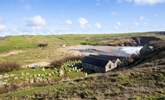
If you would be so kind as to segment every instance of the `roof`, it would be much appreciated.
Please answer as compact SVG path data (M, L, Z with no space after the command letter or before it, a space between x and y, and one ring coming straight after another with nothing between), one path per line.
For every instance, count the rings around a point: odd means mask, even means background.
M114 62L118 59L126 59L123 57L112 56L104 55L90 55L85 57L84 57L82 61L84 63L90 64L96 66L101 67L105 67L109 60L112 60L110 61Z

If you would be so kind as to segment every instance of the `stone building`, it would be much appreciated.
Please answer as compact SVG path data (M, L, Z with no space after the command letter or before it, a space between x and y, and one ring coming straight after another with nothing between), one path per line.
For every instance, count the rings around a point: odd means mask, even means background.
M121 63L127 59L124 57L111 56L105 55L90 55L86 57L82 60L83 64L83 69L87 71L88 72L106 72L112 70L121 65L123 64Z

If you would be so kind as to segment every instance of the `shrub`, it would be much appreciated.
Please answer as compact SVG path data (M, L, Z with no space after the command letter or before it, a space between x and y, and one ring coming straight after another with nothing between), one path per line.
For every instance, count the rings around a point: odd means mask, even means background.
M0 72L7 72L15 70L18 70L20 67L20 65L14 62L1 62L0 65Z
M72 61L82 60L83 57L81 56L68 56L70 57L66 57L58 60L55 60L51 62L51 66L56 67L58 68L62 66L65 62Z
M99 44L95 41L83 41L79 43L82 45L95 45Z
M44 42L40 42L42 43L38 43L37 46L39 47L43 47L43 48L48 46L48 43Z

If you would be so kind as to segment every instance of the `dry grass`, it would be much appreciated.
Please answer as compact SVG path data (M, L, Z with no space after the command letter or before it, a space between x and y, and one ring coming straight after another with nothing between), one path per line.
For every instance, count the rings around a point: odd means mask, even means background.
M17 62L18 63L22 65L23 66L29 64L40 62L49 62L53 59L54 60L64 58L66 56L70 56L71 54L71 53L63 49L60 49L54 46L55 47L51 47L49 46L45 48L40 48L32 49L24 50L23 52L18 54L14 56L12 55L10 56L0 57L0 62L9 61Z
M10 72L11 71L20 69L20 65L14 62L1 62L0 65L0 72Z

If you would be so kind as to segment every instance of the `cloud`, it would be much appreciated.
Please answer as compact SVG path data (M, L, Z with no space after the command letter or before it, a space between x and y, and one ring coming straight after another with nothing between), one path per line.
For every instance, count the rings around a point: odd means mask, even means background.
M80 17L82 18L79 18L80 27L82 28L86 28L87 27L89 22L88 21L86 18Z
M0 32L3 32L6 28L6 26L2 24L0 24Z
M121 26L121 22L116 22L115 26L114 24L114 29L119 30L120 26Z
M95 24L96 28L101 29L102 27L102 25L98 22Z
M126 1L124 2L134 3L138 5L154 5L158 4L165 3L165 0L118 0L119 2Z
M117 24L116 22L117 26L121 26L121 22L117 22Z
M1 32L5 31L6 27L3 23L3 20L0 16L0 32Z
M46 20L41 16L35 16L31 18L30 19L27 25L35 29L40 29L46 25Z
M66 24L70 25L74 23L72 21L68 19L69 20L64 21L66 22Z
M140 23L136 21L135 23L134 21L135 26L139 26Z
M146 23L147 18L143 16L139 16L133 23L134 27L143 26L141 25L146 26L144 23ZM133 26L132 25L132 27L133 27Z
M118 12L114 11L112 11L111 14L113 16L117 16L118 14Z
M119 27L115 25L114 28L115 30L119 30Z
M139 16L139 21L143 21L145 19L144 16Z

